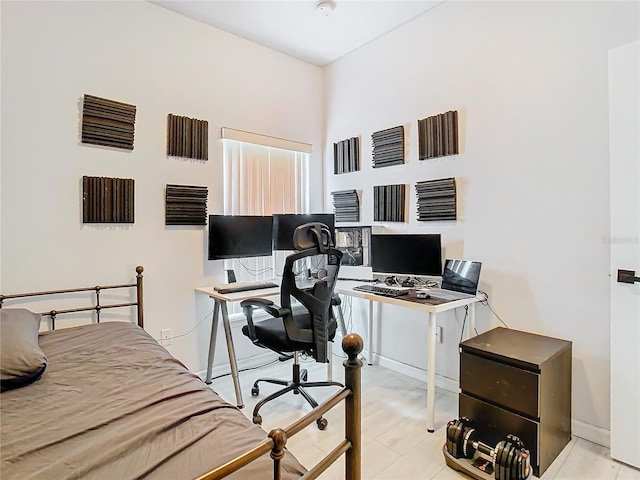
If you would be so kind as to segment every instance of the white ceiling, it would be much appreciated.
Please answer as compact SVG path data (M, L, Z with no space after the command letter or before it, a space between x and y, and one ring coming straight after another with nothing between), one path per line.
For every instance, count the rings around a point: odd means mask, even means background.
M324 66L422 14L440 4L444 0L334 0L335 8L328 16L315 9L317 0L150 0L150 2L196 20L316 65Z

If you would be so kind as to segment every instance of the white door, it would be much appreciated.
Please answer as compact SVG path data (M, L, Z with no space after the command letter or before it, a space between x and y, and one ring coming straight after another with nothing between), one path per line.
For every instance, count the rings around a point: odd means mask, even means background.
M640 80L639 72L640 42L635 42L609 51L609 105L611 216L611 400L611 456L615 459L630 465L640 468L640 281L634 283L634 277L640 277ZM618 282L618 270L635 271L633 275L627 273L624 279L632 283Z

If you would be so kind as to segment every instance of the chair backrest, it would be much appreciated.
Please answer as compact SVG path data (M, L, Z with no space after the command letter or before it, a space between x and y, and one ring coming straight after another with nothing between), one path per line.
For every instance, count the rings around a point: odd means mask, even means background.
M332 313L331 304L343 252L333 247L328 227L323 224L313 223L299 226L294 233L294 244L298 248L304 248L286 257L281 287L281 306L291 309L291 297L295 298L307 309L312 320L313 338L314 348L312 354L317 362L326 362L328 358L328 350L327 345L331 335L335 332L336 324ZM296 282L296 273L304 272L305 268L296 272L296 261L298 266L306 259L310 259L315 256L314 266L319 264L318 260L324 260L322 268L318 271L323 271L324 277L306 281L302 280L300 286Z

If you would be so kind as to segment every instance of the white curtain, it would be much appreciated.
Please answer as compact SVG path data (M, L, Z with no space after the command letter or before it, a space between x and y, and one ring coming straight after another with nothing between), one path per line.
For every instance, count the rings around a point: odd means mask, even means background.
M276 213L307 213L309 208L308 187L308 172L309 154L305 153L230 140L223 140L224 184L225 188L224 201L224 213L238 215L270 215Z
M270 215L278 213L309 213L308 182L309 154L302 152L228 139L223 139L224 215ZM284 252L276 252L273 257L248 258L225 261L225 269L234 268L238 282L273 278L280 274L284 260Z

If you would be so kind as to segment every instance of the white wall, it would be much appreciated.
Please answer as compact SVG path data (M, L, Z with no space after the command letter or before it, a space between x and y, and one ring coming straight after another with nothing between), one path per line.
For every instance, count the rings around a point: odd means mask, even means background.
M209 186L208 213L222 213L222 194L220 126L227 126L313 144L312 173L322 177L321 69L185 18L148 2L2 2L2 227L1 284L4 293L133 281L135 265L145 266L146 330L158 339L161 329L170 328L175 336L188 332L213 309L210 299L194 294L194 287L223 282L222 261L207 261L205 227L165 227L164 223L164 186L169 183ZM80 144L81 97L86 93L137 105L134 151L130 152ZM81 179L83 175L135 178L135 224L86 225L81 222ZM167 158L165 144L166 118L168 113L209 120L209 162ZM206 367L210 317L189 336L174 340L169 349L195 371ZM322 186L316 184L311 192L313 209L322 209ZM220 349L216 364L225 361L226 352Z
M224 125L314 144L314 178L321 177L322 144L362 135L363 171L334 177L331 157L325 157L326 189L312 189L312 209L331 208L329 191L355 187L364 190L363 225L372 223L371 185L405 181L410 187L409 221L403 225L379 224L376 231L442 232L446 255L484 261L481 288L489 293L492 306L511 327L568 339L574 341L574 419L608 430L609 408L608 202L607 49L638 39L638 2L449 2L325 68L323 82L321 70L144 2L1 2L2 79L0 283L3 293L132 280L135 264L146 266L146 329L154 336L167 327L177 335L189 331L212 310L209 300L195 295L193 287L222 281L222 264L205 260L206 237L203 227L164 227L164 185L169 182L209 186L209 213L222 210L219 128ZM135 150L131 153L79 144L80 101L84 92L137 105ZM80 211L80 180L83 175L126 177L136 179L136 222L132 225L82 225ZM385 309L379 350L388 357L423 369L427 365L424 345L427 324L422 317L401 309ZM423 162L417 161L416 120L451 109L460 111L461 155ZM165 123L168 112L209 120L210 161L183 161L165 157ZM416 222L414 182L455 175L458 183L459 219L456 223L420 223ZM405 124L407 139L407 165L374 170L370 167L372 131ZM209 321L205 320L192 335L174 341L169 349L195 371L205 367ZM443 317L445 347L438 351L438 374L457 380L457 343L461 318ZM478 325L481 332L499 324L485 307L478 308ZM322 94L326 95L324 136Z
M609 428L609 241L607 50L639 38L639 4L635 2L448 2L325 68L325 92L327 205L332 191L356 187L363 192L363 224L372 224L372 185L407 183L410 192L409 221L403 224L377 224L374 231L437 232L443 235L444 257L482 260L481 290L488 292L492 307L510 327L573 341L573 418L598 435ZM426 318L408 310L384 306L379 351L386 358L426 369ZM417 161L417 120L452 109L459 110L460 155L425 161ZM416 222L415 182L453 176L458 181L458 222ZM375 169L371 167L371 132L404 124L407 141L406 165ZM446 345L437 352L437 374L458 380L458 343L462 316L441 317ZM355 173L332 175L331 143L357 135L362 136L362 170ZM478 330L482 332L500 324L486 307L478 306ZM355 303L356 314L366 314L365 308Z

